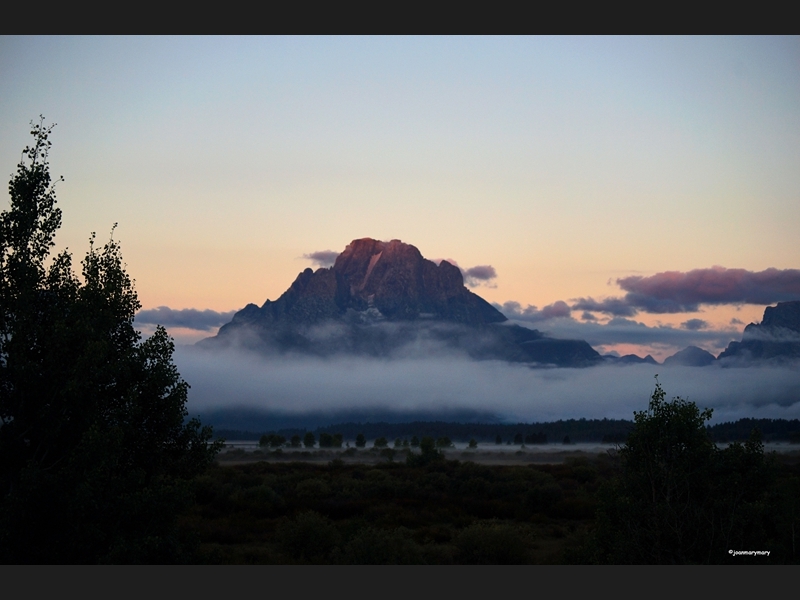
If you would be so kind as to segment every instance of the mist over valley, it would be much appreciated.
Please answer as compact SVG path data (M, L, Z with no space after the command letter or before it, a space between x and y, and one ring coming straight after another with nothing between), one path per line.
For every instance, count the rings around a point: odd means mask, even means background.
M177 349L175 360L184 378L191 383L189 412L225 429L262 430L284 427L315 427L340 422L406 422L416 420L462 422L540 422L564 419L627 419L646 406L657 376L671 396L680 396L714 410L714 423L747 417L792 419L800 416L800 376L796 365L800 354L800 301L786 301L766 309L762 324L748 324L738 341L731 342L720 357L692 344L666 358L661 365L650 356L601 354L585 340L553 335L580 332L579 328L547 326L567 320L571 309L565 302L533 312L511 303L499 308L467 288L497 275L490 266L463 270L448 260L429 261L411 244L362 238L351 242L342 253L314 252L310 259L328 265L304 270L280 298L223 315L205 311L186 311L173 318L178 324L197 320L199 329L211 330L213 324L227 319L216 335ZM637 309L620 301L593 307L629 315ZM643 329L624 317L616 317L621 335ZM150 320L171 314L164 308L144 314ZM686 282L681 280L676 296L687 302ZM697 333L704 325L690 321L684 332ZM532 327L535 323L550 328L546 333ZM717 269L713 277L727 276Z

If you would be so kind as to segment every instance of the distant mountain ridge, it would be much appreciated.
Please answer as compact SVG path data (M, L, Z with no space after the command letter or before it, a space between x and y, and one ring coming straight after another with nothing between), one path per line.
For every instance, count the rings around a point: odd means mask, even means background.
M382 241L364 237L349 243L330 268L305 269L276 301L266 300L261 307L250 303L221 328L216 336L200 341L199 346L211 349L236 346L262 352L293 353L320 356L343 354L382 357L398 356L417 357L444 351L456 351L477 359L496 359L544 366L579 367L608 363L623 365L641 364L658 365L651 356L601 356L584 340L550 338L537 330L510 323L498 309L465 287L461 270L446 259L436 263L423 257L417 248L400 240ZM787 361L800 359L800 300L765 308L763 322L746 326L741 342L732 342L717 358L701 348L690 346L665 359L663 365L703 367L714 364L734 366L755 361Z
M751 323L745 327L741 342L731 342L725 351L718 356L718 360L725 360L729 363L749 361L772 361L795 360L800 358L800 301L780 302L774 307L766 307L760 324Z
M444 259L438 264L424 258L416 247L397 240L386 242L363 237L348 244L331 268L306 269L299 274L287 291L274 301L267 300L261 307L251 303L235 314L231 322L221 327L217 336L199 342L203 347L243 346L254 350L288 352L325 356L341 353L375 356L388 356L422 347L455 350L479 359L493 359L561 366L588 366L602 361L600 355L585 341L548 338L538 331L507 323L507 318L489 303L465 287L460 269Z

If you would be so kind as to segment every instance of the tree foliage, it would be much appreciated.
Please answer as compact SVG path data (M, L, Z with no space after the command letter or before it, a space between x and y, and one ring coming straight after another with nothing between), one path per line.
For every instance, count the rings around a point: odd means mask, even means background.
M82 279L73 272L72 257L66 250L51 258L55 235L62 222L48 165L51 130L41 121L32 124L33 145L24 149L21 161L9 184L10 208L0 213L0 558L5 562L165 562L180 560L180 546L174 532L175 517L190 499L189 481L212 461L220 444L209 444L211 429L185 417L188 387L171 360L175 345L161 326L145 341L133 326L134 315L140 306L133 284L124 267L119 244L113 238L99 249L92 234L89 250L82 262Z
M596 561L620 564L697 564L726 562L730 560L729 550L767 547L769 534L767 530L767 495L774 477L774 464L769 456L765 456L759 434L755 431L748 442L718 449L712 441L705 425L712 415L711 409L700 410L694 403L679 397L667 402L665 393L658 381L646 411L635 412L635 427L619 450L620 474L615 483L603 491L594 548Z

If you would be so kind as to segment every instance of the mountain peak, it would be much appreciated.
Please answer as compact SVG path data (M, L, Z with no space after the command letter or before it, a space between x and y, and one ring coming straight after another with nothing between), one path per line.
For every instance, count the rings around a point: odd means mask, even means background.
M546 365L585 366L597 363L601 358L585 341L549 339L539 332L516 325L499 325L508 319L489 303L466 288L460 268L445 259L438 264L423 257L416 247L398 240L381 241L370 238L355 239L338 255L331 268L305 269L276 301L267 300L261 307L250 304L234 315L231 322L221 327L217 336L200 342L206 347L240 345L265 351L294 352L323 356L345 353L360 355L389 356L399 352L459 352L478 359L497 359Z
M274 301L267 300L256 315L252 307L235 315L232 324L241 322L284 323L295 325L312 325L323 321L343 319L348 312L369 313L391 321L413 321L419 319L431 319L471 325L482 325L507 321L506 317L482 298L473 293L464 286L463 277L458 267L446 261L441 261L439 265L424 258L416 247L396 239L387 242L368 238L352 240L337 257L332 267L313 270L309 268L300 273L287 291Z

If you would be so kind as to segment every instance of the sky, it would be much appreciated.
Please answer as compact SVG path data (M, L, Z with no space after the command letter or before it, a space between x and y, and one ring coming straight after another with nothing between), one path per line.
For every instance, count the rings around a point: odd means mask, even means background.
M52 124L51 172L65 177L56 193L65 218L57 242L81 258L94 231L102 242L113 228L144 308L138 321L145 331L161 321L181 344L210 336L243 305L277 299L305 267L318 267L356 238L397 239L415 245L426 258L451 260L461 266L472 289L519 323L559 336L586 339L600 352L651 354L659 360L690 344L718 353L771 303L800 299L800 37L0 37L0 160L11 176L29 139L30 121L41 115Z

